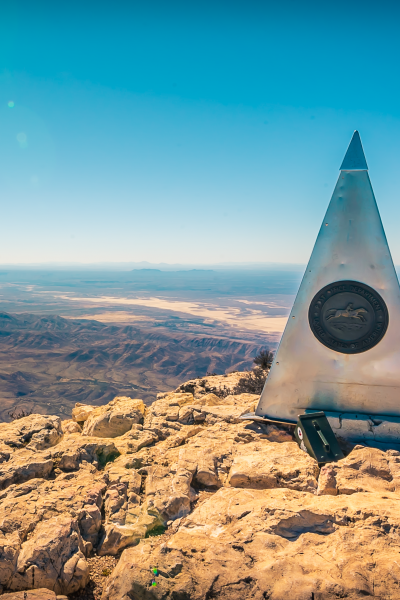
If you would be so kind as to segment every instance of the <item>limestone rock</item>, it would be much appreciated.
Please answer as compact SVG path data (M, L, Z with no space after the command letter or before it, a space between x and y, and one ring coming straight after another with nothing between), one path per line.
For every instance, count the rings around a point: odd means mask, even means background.
M140 424L133 424L130 430L123 435L113 439L115 444L115 445L121 454L130 454L138 452L142 448L153 444L159 441L159 437L158 434L150 429L145 428Z
M58 418L49 418L38 415L31 416L0 427L5 447L11 450L1 452L0 473L0 586L16 591L34 587L51 589L60 594L72 593L88 583L88 566L85 558L98 543L102 522L101 507L109 479L101 469L120 454L111 439L82 437L78 423L68 422L75 432L62 435L61 422Z
M317 495L331 495L335 496L338 494L336 476L336 471L335 467L331 462L321 468L318 483Z
M82 433L82 429L79 424L73 420L63 420L61 424L62 428L62 432L63 434Z
M195 404L201 406L201 407L206 406L215 406L222 405L231 404L227 398L222 398L218 396L213 393L207 393L197 398ZM229 398L231 399L234 397L230 396Z
M105 472L105 476L107 479L109 485L117 484L121 483L126 484L128 492L138 494L140 493L142 480L141 476L136 469L132 468L129 457L125 456L121 456L113 462L107 465Z
M17 531L7 530L7 522L5 528L2 522L0 534L0 586L5 586L10 582L16 570L18 557L21 549L21 539Z
M9 486L0 496L0 584L8 587L15 574L20 556L25 543L36 537L38 526L57 516L64 517L70 516L79 529L79 549L86 554L97 544L101 525L101 518L102 496L106 488L106 483L101 474L95 469L93 474L89 468L82 468L76 473L63 473L54 480L34 479L22 484ZM48 541L50 545L54 542Z
M212 375L188 381L180 385L175 391L179 393L193 393L194 398L198 399L208 394L212 393L222 398L232 393L234 388L238 383L240 379L246 375L246 372L231 372L231 373L220 375Z
M152 413L150 408L145 417L143 425L143 436L154 436L156 437L156 441L164 440L170 436L181 430L182 426L180 423L171 420L167 420L165 416L157 416ZM132 435L129 431L127 435ZM150 445L149 443L144 445Z
M9 423L1 423L0 428L0 442L3 448L5 446L11 450L20 449L25 447L37 451L54 446L59 442L62 436L61 419L55 416L41 415L33 414Z
M336 600L341 597L353 600L368 596L397 598L399 574L394 557L400 552L399 452L355 447L344 460L318 468L318 464L293 442L291 430L280 425L240 421L240 415L253 409L257 396L250 394L232 395L223 390L223 375L212 389L212 377L166 394L146 409L139 400L117 398L105 407L76 406L74 420L50 421L38 414L18 423L0 425L0 587L15 594L28 587L47 588L53 594L69 594L86 585L88 574L87 558L94 549L100 555L123 553L118 567L109 580L102 600L146 600L151 596L180 599L261 600ZM156 588L150 587L154 566L158 569ZM166 535L157 535L167 526Z
M142 400L138 400L125 397L117 397L105 406L95 408L88 416L84 425L82 434L85 436L92 436L110 438L114 438L122 435L131 429L132 425L143 421L145 410L145 406Z
M190 425L196 422L207 422L207 424L213 424L222 421L233 423L240 423L239 417L244 414L255 410L255 406L258 400L258 396L253 394L242 394L235 396L230 396L223 398L212 393L204 394L195 399L191 393L179 393L173 392L165 395L150 407L144 423L144 427L154 426L156 419L163 420L167 422L171 421L186 425ZM160 439L163 439L163 435L159 435ZM164 432L164 437L169 434Z
M100 543L97 551L100 556L108 554L114 555L127 546L137 544L150 531L163 523L155 511L149 510L147 503L140 505L140 497L128 493L126 484L112 484L107 491L105 499L105 506L106 520L104 526L104 536Z
M54 591L58 594L67 594L72 593L85 586L89 580L89 569L84 554L84 546L79 531L77 520L68 515L61 515L39 523L31 537L22 544L21 551L18 557L17 569L8 586L11 590L23 590L31 587L46 588Z
M143 479L136 469L132 468L126 457L121 456L115 463L107 467L105 475L108 481L108 487L104 501L105 522L104 527L104 535L99 545L98 555L116 554L125 547L136 543L145 536L148 531L158 525L163 523L154 510L149 510L148 504L141 505L140 493Z
M112 461L120 454L113 440L109 440L102 438L97 438L85 437L76 434L72 434L64 437L62 441L50 451L50 455L56 466L61 469L67 471L77 470L83 462L91 463L95 466L105 466L108 462Z
M57 514L68 513L78 518L78 522L91 520L94 512L89 508L93 507L102 508L102 494L106 488L106 484L101 474L94 474L83 468L77 472L62 474L53 481L48 481L41 479L32 480L26 483L9 487L1 498L0 515L2 531L10 534L14 531L18 531L20 538L24 541L39 521L48 519ZM101 519L100 510L96 510L97 528L99 530ZM85 531L90 531L91 527L86 524L82 527L82 535L85 536ZM89 511L90 517L86 516Z
M170 408L174 406L180 408L187 404L194 404L194 397L192 393L170 392L171 393L157 395L162 397L158 399L157 403L155 403L150 407L152 412L157 416L165 416Z
M15 452L9 460L0 464L0 490L5 489L11 485L21 483L30 479L47 477L51 472L53 468L53 462L48 454L37 452L37 453L25 449L19 452Z
M271 432L268 427L263 424L242 422L238 424L232 424L225 422L220 422L211 426L200 428L198 434L187 440L185 446L180 453L180 461L186 460L193 465L194 480L197 484L209 486L234 485L227 480L235 460L240 461L240 457L252 454L257 458L259 452L268 454L269 448L273 454L274 445L268 442ZM292 453L298 454L299 459L304 464L317 464L307 456L303 458L296 444L291 442ZM272 433L273 440L277 438L274 426ZM292 438L283 433L283 437L285 441ZM293 477L297 478L299 474L293 471ZM252 442L258 442L259 445L252 446ZM315 474L313 478L316 486Z
M229 423L240 423L240 417L244 414L250 412L254 412L258 396L251 394L240 394L242 395L226 397L226 402L216 405L205 405L201 408L206 417L207 424L213 424L221 421L225 421Z
M172 519L180 518L190 513L190 505L196 494L191 488L193 473L183 466L178 465L177 469L171 472L168 468L160 466L147 467L146 472L147 476L146 480L145 489L146 498L149 506L153 508L161 518L161 523L166 523Z
M87 420L90 414L96 409L101 407L76 403L74 408L72 411L72 420L78 423L81 423Z
M131 457L132 463L136 468L157 466L156 473L162 465L167 473L165 481L169 483L173 474L179 469L184 469L191 472L193 476L192 482L194 486L203 486L216 488L225 485L230 485L227 481L234 457L246 453L247 444L258 441L269 447L268 439L287 441L293 438L284 431L280 431L277 427L258 423L244 422L233 424L222 421L211 426L195 425L187 426L181 425L179 431L150 447L144 448ZM159 494L170 495L169 486L161 482L159 488ZM311 461L316 465L308 456L300 456L300 461ZM300 452L296 444L292 443L293 452ZM298 478L298 474L293 472L294 479ZM177 515L170 518L178 518ZM314 486L316 481L314 476Z
M56 595L53 591L43 588L40 589L9 593L2 595L2 600L59 600L60 596L56 596Z
M316 461L302 451L295 442L276 443L264 441L248 443L234 459L229 474L228 484L234 487L257 489L268 489L283 487L313 493L317 492L319 469Z
M157 597L182 597L197 600L206 600L212 597L227 600L240 600L244 598L280 600L287 598L298 600L310 599L329 600L340 597L360 599L368 595L382 598L387 597L388 590L397 590L400 568L388 558L400 552L400 539L396 531L400 524L400 509L397 495L389 492L385 498L375 493L333 497L318 497L312 494L285 489L266 490L222 488L211 498L200 505L179 527L176 533L160 544L150 540L142 540L138 546L125 550L104 591L102 600L128 600L134 596L138 600L146 598L154 575L152 569L157 568Z
M168 468L157 466L142 467L139 472L130 465L129 458L121 456L117 461L105 469L109 484L105 497L105 534L97 552L101 555L108 554L115 554L125 547L136 543L154 528L164 525L167 521L187 515L190 511L192 501L196 498L196 494L190 485L194 474L181 467L175 472L170 472ZM145 482L144 487L144 500L143 504L139 495L142 487L142 476Z
M359 492L375 492L400 491L400 452L396 450L383 451L378 449L361 446L356 446L347 457L335 463L331 463L322 467L318 490L319 495L353 494Z

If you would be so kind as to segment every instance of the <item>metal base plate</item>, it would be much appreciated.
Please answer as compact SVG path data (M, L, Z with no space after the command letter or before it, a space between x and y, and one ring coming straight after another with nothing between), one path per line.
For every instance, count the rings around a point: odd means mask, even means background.
M325 414L336 436L355 444L361 444L382 449L382 450L391 449L400 450L400 417L394 417L386 415L371 415L360 413L342 413L330 411L325 411ZM319 409L307 409L305 413L313 413Z
M255 413L246 413L240 417L240 420L248 420L261 422L275 424L282 424L282 425L295 427L296 423L291 421L287 421L274 419L271 419L267 417L263 417L255 415Z

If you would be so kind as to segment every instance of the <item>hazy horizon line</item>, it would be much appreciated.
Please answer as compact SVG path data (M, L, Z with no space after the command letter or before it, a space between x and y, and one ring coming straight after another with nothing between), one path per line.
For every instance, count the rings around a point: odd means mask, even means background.
M235 269L252 270L263 270L304 271L307 263L276 262L251 262L247 261L239 262L197 263L168 263L164 262L156 263L152 263L148 261L141 261L137 262L131 261L122 262L118 261L100 262L87 263L81 262L50 262L32 263L0 263L0 273L6 269L11 270L32 270L55 271L60 270L64 271L71 270L85 271L86 270L105 271L109 270L114 271L126 272L146 270L153 271L182 271L231 270ZM394 265L396 270L400 272L400 265Z
M202 263L174 263L160 262L158 263L146 261L124 261L126 262L116 261L82 262L67 262L50 261L46 262L16 263L0 263L0 269L28 268L26 269L48 268L76 268L102 268L106 267L121 270L131 270L135 268L149 268L149 270L164 268L168 270L172 268L182 268L186 270L191 269L210 267L218 268L251 267L287 268L290 267L298 269L306 267L305 263L276 262L246 261L240 262L234 261L230 262Z

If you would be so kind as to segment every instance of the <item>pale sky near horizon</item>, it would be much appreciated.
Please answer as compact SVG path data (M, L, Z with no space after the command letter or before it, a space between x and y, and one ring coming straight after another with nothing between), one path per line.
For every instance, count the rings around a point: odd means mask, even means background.
M3 228L0 238L0 264L39 262L119 262L140 261L177 263L266 262L307 262L338 176L338 170L354 129L360 132L377 201L395 263L400 265L400 151L399 4L392 2L330 2L178 1L114 2L10 0L0 6L0 189Z

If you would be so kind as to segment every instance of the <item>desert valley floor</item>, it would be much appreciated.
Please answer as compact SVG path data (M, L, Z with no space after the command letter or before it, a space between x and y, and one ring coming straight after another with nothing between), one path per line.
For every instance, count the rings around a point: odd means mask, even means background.
M19 410L69 416L75 403L103 404L120 394L141 398L147 405L154 401L158 392L176 388L182 381L211 372L220 373L251 368L254 357L261 348L275 349L285 324L301 274L301 270L219 271L208 270L164 271L153 269L141 269L121 272L17 270L0 270L0 419L8 421L10 411Z

